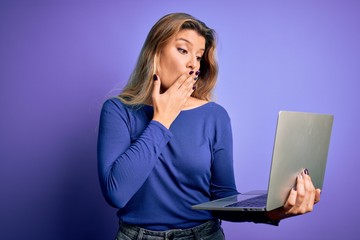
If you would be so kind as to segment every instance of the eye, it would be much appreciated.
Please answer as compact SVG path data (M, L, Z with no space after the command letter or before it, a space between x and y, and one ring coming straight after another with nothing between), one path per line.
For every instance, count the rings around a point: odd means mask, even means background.
M200 62L202 59L202 57L197 57L197 61Z
M182 54L187 54L188 53L187 50L181 48L177 48L178 51Z

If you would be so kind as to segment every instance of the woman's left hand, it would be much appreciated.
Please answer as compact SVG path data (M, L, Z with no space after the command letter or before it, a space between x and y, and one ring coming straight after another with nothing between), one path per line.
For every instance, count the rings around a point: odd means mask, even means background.
M285 218L303 214L307 213L312 211L315 204L320 201L320 195L321 189L315 189L308 171L306 168L305 170L300 173L297 178L296 188L291 189L289 196L283 207L270 211L266 212L266 214L270 219L275 220L280 220Z

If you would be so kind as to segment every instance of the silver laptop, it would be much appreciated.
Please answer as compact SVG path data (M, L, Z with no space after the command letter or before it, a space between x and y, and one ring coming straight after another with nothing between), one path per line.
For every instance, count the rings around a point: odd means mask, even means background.
M291 189L296 183L296 177L304 168L308 169L315 188L320 188L322 189L329 146L333 120L333 115L284 111L280 111L278 117L269 182L267 191L253 191L192 206L193 209L210 210L237 211L269 211L284 205Z

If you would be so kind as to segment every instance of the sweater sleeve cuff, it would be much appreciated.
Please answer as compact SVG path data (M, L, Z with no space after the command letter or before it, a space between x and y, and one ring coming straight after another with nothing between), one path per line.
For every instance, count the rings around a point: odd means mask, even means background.
M267 224L275 226L278 226L280 222L279 220L274 220L270 219L266 216L264 212L249 212L219 211L213 211L213 216L214 216L222 220L232 222L249 222Z
M162 134L164 138L164 142L166 142L167 143L172 137L173 136L170 130L168 129L163 125L159 122L154 120L151 120L149 124L150 129L151 128L155 128L159 129L161 134Z

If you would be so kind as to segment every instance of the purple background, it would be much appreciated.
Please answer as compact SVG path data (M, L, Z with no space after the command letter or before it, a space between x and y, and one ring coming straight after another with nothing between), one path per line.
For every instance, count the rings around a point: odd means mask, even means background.
M110 1L2 0L0 4L0 161L0 239L112 239L117 229L116 211L107 205L100 192L96 166L96 142L99 113L103 100L118 93L132 70L145 37L152 25L165 13L182 11L191 13L218 31L220 72L215 99L228 110L233 124L236 179L239 191L246 191L253 188L264 189L268 179L277 112L281 110L290 110L331 113L335 118L321 202L312 213L283 221L279 227L246 223L223 223L228 240L239 239L355 239L360 234L358 220L360 211L358 196L360 116L359 109L360 43L360 2L347 0L331 1L203 1ZM343 205L353 205L350 209Z

